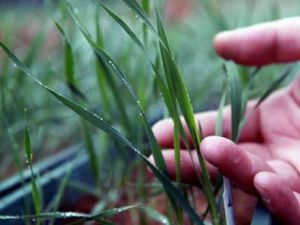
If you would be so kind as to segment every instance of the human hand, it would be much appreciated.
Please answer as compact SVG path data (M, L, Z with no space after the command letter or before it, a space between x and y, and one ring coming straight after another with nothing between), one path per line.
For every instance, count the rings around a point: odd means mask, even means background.
M261 104L250 117L241 133L240 142L236 144L229 140L231 133L231 113L228 107L224 110L223 123L223 137L214 136L217 112L213 111L194 115L202 126L204 139L201 144L201 150L207 162L211 176L215 177L218 171L230 179L236 188L234 193L236 218L238 224L249 224L256 201L253 196L261 197L268 209L286 224L293 225L299 224L300 218L300 77L288 88L276 92ZM272 63L288 62L300 59L300 17L286 19L257 25L247 28L222 33L216 36L214 43L217 53L226 59L230 59L245 65L259 66ZM169 119L158 122L153 128L154 133L161 147L168 149L163 152L167 165L170 178L176 178L173 145L173 122ZM200 172L200 166L193 163L199 160L192 160L188 152L181 150L182 162L181 167L183 181L197 186L197 177L196 170ZM249 102L246 111L252 111L256 102ZM196 153L191 155L196 157Z

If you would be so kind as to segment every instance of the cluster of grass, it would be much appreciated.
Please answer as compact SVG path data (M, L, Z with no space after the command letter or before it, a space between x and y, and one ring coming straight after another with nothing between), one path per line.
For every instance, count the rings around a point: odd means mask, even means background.
M231 103L232 110L232 140L238 141L240 131L246 118L243 114L244 108L249 98L260 98L261 102L287 79L290 74L284 66L272 66L265 68L246 68L223 62L216 57L211 46L211 38L218 31L293 14L289 8L282 9L280 3L267 1L254 3L246 1L219 3L212 1L193 1L196 7L189 17L180 24L173 24L166 30L162 17L160 2L125 0L121 2L93 1L61 1L56 4L46 0L45 10L50 19L41 16L37 17L48 22L40 22L43 28L34 34L29 47L17 44L22 42L15 36L21 21L14 18L12 12L3 13L3 21L7 21L0 44L3 50L0 79L1 130L0 141L1 154L5 159L1 171L6 171L13 165L22 177L24 167L28 166L32 175L31 181L34 210L23 215L0 217L4 219L23 219L27 224L33 218L38 225L46 220L54 223L56 219L75 218L79 224L85 221L97 221L101 224L115 224L109 219L114 215L133 209L131 224L150 224L150 220L156 220L162 224L185 224L188 217L191 224L203 224L211 217L211 223L215 225L225 223L221 217L223 208L218 206L222 196L222 188L213 188L200 150L201 134L201 124L197 124L193 117L193 112L217 107L220 101L219 114L221 119L223 105ZM66 146L78 143L78 139L82 140L94 178L95 187L88 187L68 179L73 167L66 167L65 176L50 206L43 203L43 192L39 185L39 176L35 174L32 156L39 159L62 149ZM203 173L199 178L208 203L207 211L200 215L195 206L194 189L181 183L180 164L180 137L184 141L186 150L191 148L182 127L180 114L187 124ZM166 176L166 166L160 150L150 127L155 121L164 117L172 117L174 124L174 140L177 176L176 183L172 183ZM60 212L60 204L67 186L77 186L82 192L95 196L97 201L89 213ZM246 10L250 7L254 8L253 15L245 17L232 6L237 4ZM159 198L163 193L166 197L164 200L166 216L157 210ZM156 177L155 181L146 181L146 165L151 169ZM230 199L230 184L225 178L226 199ZM151 154L155 157L156 167L146 158ZM230 209L225 208L227 223L230 224ZM24 108L27 108L26 123L24 127ZM120 198L125 194L128 201L121 202ZM216 133L222 136L219 122ZM44 43L55 42L49 47ZM25 135L25 144L22 140Z

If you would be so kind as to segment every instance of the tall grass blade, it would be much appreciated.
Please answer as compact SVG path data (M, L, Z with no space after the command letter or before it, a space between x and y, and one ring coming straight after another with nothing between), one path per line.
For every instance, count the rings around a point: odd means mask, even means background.
M148 0L142 0L142 5L143 9L148 16L150 15L150 1ZM147 25L145 24L143 24L143 34L144 44L146 45L148 40Z
M163 225L171 225L171 224L168 218L157 211L151 208L147 207L143 207L142 209L146 214L149 217Z
M148 16L143 9L136 1L137 0L123 0L127 5L128 7L132 9L132 10L151 30L155 33L157 33L156 32L155 28L150 21L149 17Z
M242 117L242 95L240 86L239 75L236 67L234 63L233 62L229 62L225 64L226 72L228 76L228 80L230 88L231 111L232 115L232 120L231 124L232 130L232 139L234 142L238 142L240 124Z
M225 106L227 97L227 91L225 87L224 89L219 106L218 111L217 121L216 122L215 135L219 136L223 136L223 131L222 133L223 127L223 110Z
M52 210L53 212L58 211L59 207L61 202L70 177L72 171L72 167L71 164L66 174L62 180L59 186L58 192L57 193L55 197L54 196L53 206ZM49 221L49 225L54 225L55 221L55 218L53 218Z
M124 21L109 9L103 4L101 0L97 0L99 3L103 8L111 17L112 18L117 22L130 37L137 46L144 52L146 52L146 51L142 43L135 34Z
M107 69L108 67L112 73L116 75L124 86L128 91L133 101L136 105L138 109L143 120L144 125L146 133L149 139L150 144L154 159L159 168L166 173L166 165L163 157L161 151L160 147L158 144L151 128L145 114L128 81L125 75L120 69L110 56L98 45L91 39L89 34L86 32L77 19L74 14L70 5L69 4L69 9L74 21L78 26L78 27L94 51L101 60Z
M91 134L90 128L86 122L82 120L83 133L85 142L86 149L89 157L90 166L96 181L97 185L99 186L100 171L97 154L96 155L96 150L94 146L92 132Z
M41 209L39 193L35 178L35 177L32 166L32 157L31 144L29 132L27 126L25 126L24 133L24 139L26 155L26 159L31 172L31 178L32 192L33 202L35 210L36 215L38 215L39 216L41 212ZM37 218L36 224L38 225L40 224L40 220L38 219Z
M102 0L98 0L99 3L107 12L123 29L129 36L136 45L144 53L146 58L150 64L154 72L154 74L162 94L164 100L171 114L174 110L172 107L171 98L167 87L156 65L153 64L147 51L142 43L139 39L126 23L119 17L105 6L101 1Z
M155 9L158 33L160 37L167 49L166 50L161 43L160 46L161 55L167 81L171 96L175 96L177 100L186 123L188 127L194 144L196 149L202 171L203 177L201 180L202 186L207 197L213 219L213 224L219 224L220 219L217 214L217 210L216 203L214 199L213 190L208 171L206 164L202 155L200 151L200 143L201 139L199 130L195 120L193 110L189 96L184 84L182 77L174 61L174 60L171 56L171 52L163 26L161 21L159 15L157 7Z
M64 40L64 63L65 73L67 84L72 93L82 98L83 99L85 99L85 97L79 90L76 85L74 75L75 75L74 70L74 58L72 48L70 43L69 42L65 32L63 28L56 22L55 21L55 26L62 36Z
M163 172L160 171L155 165L150 162L148 158L141 153L130 141L123 136L115 129L99 116L88 111L77 104L59 94L44 84L32 75L30 71L10 50L0 41L0 46L8 56L24 74L30 77L34 81L67 107L70 109L82 118L90 123L94 126L100 129L108 134L113 138L117 140L121 143L128 147L128 149L139 156L153 172L160 181L166 190L173 198L177 200L178 204L185 210L187 214L196 224L200 225L204 225L202 221L186 199L182 195L177 189L170 181Z
M280 87L280 86L291 74L293 68L288 68L279 78L272 83L271 84L262 95L257 102L255 106L256 107L257 107L272 93L277 89Z

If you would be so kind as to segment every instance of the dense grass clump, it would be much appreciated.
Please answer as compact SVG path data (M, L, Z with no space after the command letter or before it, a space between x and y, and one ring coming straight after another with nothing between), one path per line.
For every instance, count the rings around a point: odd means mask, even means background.
M40 8L27 8L28 12L17 9L8 9L1 15L4 27L0 31L0 46L3 50L0 55L0 106L1 114L0 153L3 159L1 165L2 179L18 171L22 190L30 180L32 197L28 200L27 208L18 210L23 214L0 216L1 220L22 220L29 225L33 218L37 225L48 221L52 224L58 223L81 224L87 221L95 221L101 224L151 224L155 221L161 224L226 224L232 224L232 211L226 202L231 200L230 183L226 178L212 185L200 147L202 139L201 124L197 124L193 115L196 111L219 108L219 117L215 135L221 135L222 110L226 104L231 104L232 116L232 140L238 142L241 130L248 116L244 112L248 99L259 98L257 107L275 90L288 82L294 74L289 66L269 66L265 68L247 68L223 61L216 56L211 44L212 37L219 31L294 14L296 1L291 1L289 7L282 8L278 2L266 1L255 2L235 1L220 3L213 1L191 1L193 8L182 21L170 21L164 16L162 3L148 0L96 1L62 1L55 3L48 1ZM47 189L43 177L35 167L35 163L76 144L81 144L75 158L85 157L93 180L87 184L72 176L78 172L76 161L65 161L60 168L59 185L53 196L47 196ZM171 117L174 123L174 146L176 166L176 182L172 182L168 177L165 161L151 128L154 122L165 117ZM188 151L196 150L202 173L199 177L201 190L182 183L180 167L180 139ZM64 194L71 193L75 188L82 196L92 198L92 203L87 211L64 207ZM192 143L188 139L181 122L186 123ZM153 180L148 174L146 166L155 174ZM29 167L29 180L26 177L25 167ZM152 153L155 164L147 159ZM249 6L256 10L249 16ZM40 14L28 16L33 10ZM241 10L234 10L238 6ZM225 194L222 201L223 190Z

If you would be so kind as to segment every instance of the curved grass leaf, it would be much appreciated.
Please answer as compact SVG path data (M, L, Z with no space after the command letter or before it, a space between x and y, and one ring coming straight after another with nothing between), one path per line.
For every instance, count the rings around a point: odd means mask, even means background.
M279 78L272 83L271 84L266 90L256 103L255 108L259 106L267 97L277 89L279 88L282 83L286 80L291 73L292 72L292 68L288 68Z
M213 224L219 224L220 219L217 213L217 209L216 204L213 193L213 190L205 160L204 159L200 151L200 143L201 139L199 130L195 120L192 105L188 93L184 84L183 79L179 70L175 63L173 58L171 57L171 53L165 31L160 18L157 7L155 7L157 26L158 33L160 38L163 42L167 49L160 43L160 48L161 56L165 72L167 82L170 93L170 95L176 97L177 100L185 121L189 129L197 154L202 171L203 176L200 181L209 203L210 209L213 219L212 218ZM176 108L176 103L174 103L174 104Z
M55 26L62 36L64 40L64 61L65 73L67 84L72 93L82 98L82 99L86 99L84 95L80 92L76 85L75 79L74 76L75 75L74 70L74 58L72 48L69 42L65 32L63 28L56 22L55 21Z
M150 64L154 72L155 77L157 81L162 94L164 100L166 104L166 105L170 112L175 111L172 109L171 102L171 98L169 92L165 83L160 73L158 68L152 63L149 55L141 41L139 39L126 23L119 17L104 5L101 1L102 0L98 0L99 3L107 12L123 29L129 36L136 45L136 46L140 48L145 55L146 58Z
M138 109L143 120L144 125L146 133L149 139L150 144L154 159L159 168L166 173L167 171L165 162L161 152L160 146L158 144L151 128L144 112L138 100L135 95L133 90L128 81L124 73L120 69L110 56L98 45L90 38L90 35L81 25L73 12L71 5L68 6L68 7L74 21L96 54L101 60L104 64L106 68L109 68L112 73L116 75L124 86L128 91L133 101L136 105Z
M168 194L172 196L185 211L189 217L195 224L200 225L205 225L200 218L188 202L177 189L170 181L163 172L160 171L155 165L150 162L148 158L141 153L130 141L123 136L115 129L104 120L97 115L90 112L68 99L64 97L45 85L32 75L30 71L10 50L0 41L0 46L9 57L16 65L16 66L34 81L52 95L58 100L82 118L90 123L94 126L100 129L108 134L113 138L117 140L126 146L133 152L139 156L153 172L160 181L164 187Z
M157 33L155 29L155 28L150 21L149 17L148 16L140 5L134 0L123 0L129 8L131 8L134 13L155 33Z
M242 117L242 95L240 86L239 75L236 67L234 63L233 62L229 62L225 64L226 72L228 76L228 80L230 88L231 111L232 115L232 120L231 124L232 130L232 140L237 143L239 136L240 129L240 124Z

